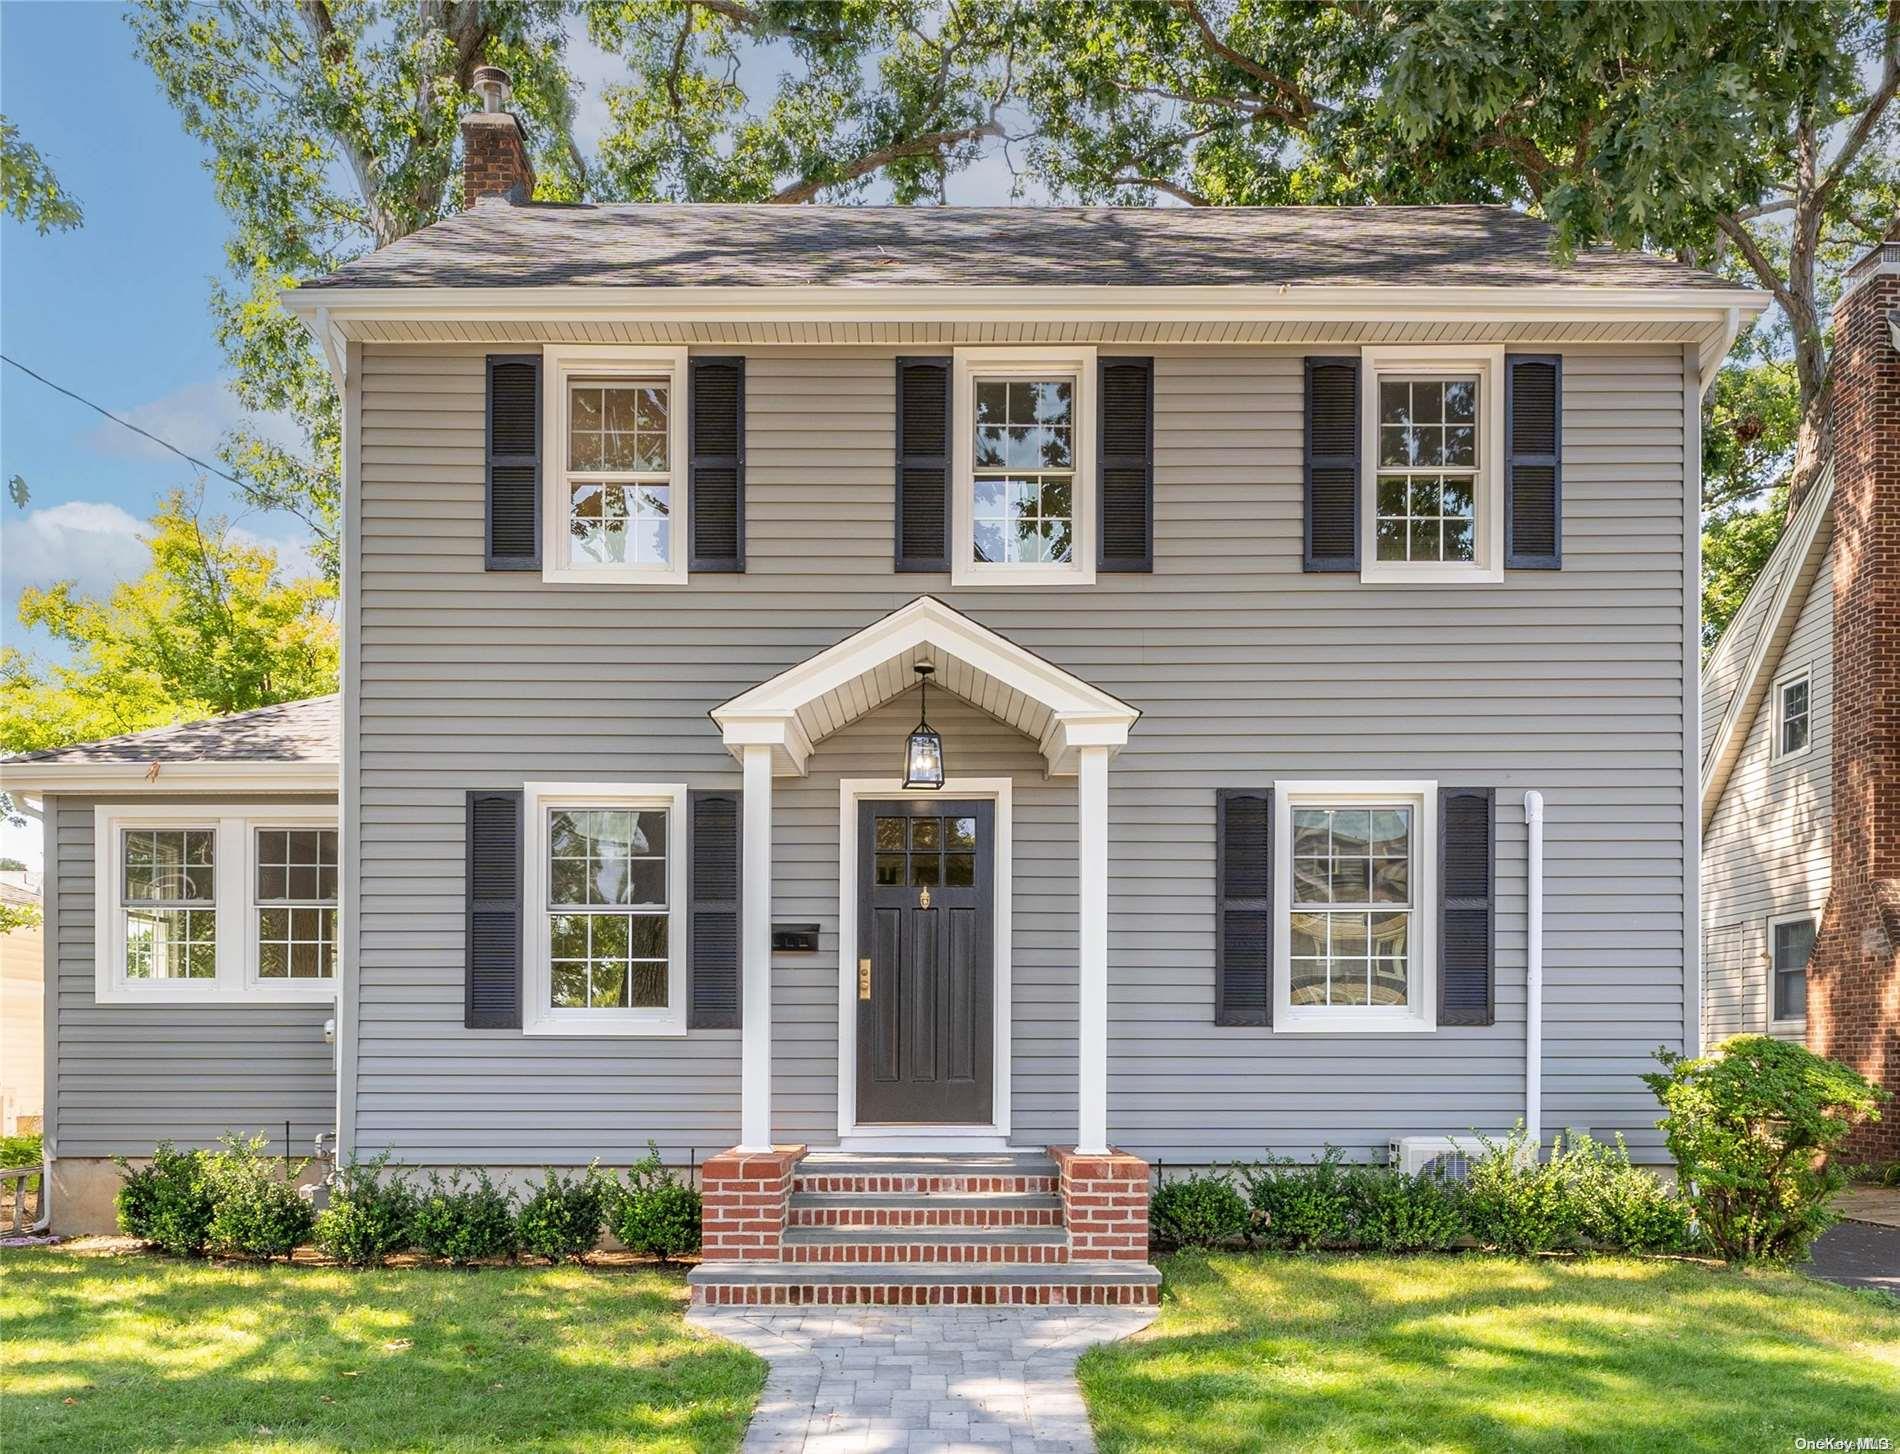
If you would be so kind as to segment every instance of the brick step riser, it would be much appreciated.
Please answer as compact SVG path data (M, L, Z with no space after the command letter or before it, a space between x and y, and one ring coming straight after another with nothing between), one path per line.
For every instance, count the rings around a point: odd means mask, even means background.
M930 1265L1054 1265L1068 1262L1068 1248L1061 1244L948 1243L944 1244L829 1243L817 1244L786 1243L780 1256L788 1263L811 1264L828 1263Z
M920 1175L822 1174L796 1173L793 1185L793 1194L908 1195L968 1195L988 1193L1049 1196L1057 1193L1057 1178L1050 1175L978 1175L944 1174Z
M790 1225L840 1229L939 1228L997 1229L1034 1227L1049 1228L1062 1226L1060 1207L1002 1208L959 1208L867 1206L855 1207L801 1207L795 1204L790 1209Z
M904 1306L985 1305L1153 1306L1159 1302L1158 1286L1040 1285L1026 1281L1020 1284L883 1284L869 1283L759 1286L710 1284L693 1288L693 1302L705 1306L900 1305Z

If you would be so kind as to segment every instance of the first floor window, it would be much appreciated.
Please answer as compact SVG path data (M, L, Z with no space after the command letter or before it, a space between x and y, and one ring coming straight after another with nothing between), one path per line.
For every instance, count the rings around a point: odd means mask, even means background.
M666 1009L669 1000L670 916L667 867L669 827L667 810L602 807L558 807L548 811L548 930L551 1008L563 1010L612 1009Z
M1773 1006L1773 1018L1778 1021L1805 1019L1808 963L1815 940L1816 925L1813 917L1805 914L1771 921L1771 971Z
M1290 930L1290 1001L1293 1006L1406 1006L1410 1000L1413 811L1410 806L1333 806L1314 804L1293 807L1293 899Z
M1775 755L1782 757L1797 755L1807 750L1810 738L1810 677L1805 673L1784 681L1778 687L1777 733Z
M262 980L325 979L334 978L337 931L338 831L331 828L259 828L255 833L257 973Z
M200 827L123 829L122 834L122 906L124 929L125 977L130 980L215 980L217 973L217 896L216 827Z

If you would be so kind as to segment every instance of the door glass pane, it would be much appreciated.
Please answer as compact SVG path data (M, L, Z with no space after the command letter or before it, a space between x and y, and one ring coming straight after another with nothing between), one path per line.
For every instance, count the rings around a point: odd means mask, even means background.
M936 886L941 883L939 859L935 854L913 853L910 862L911 885L916 886Z
M875 821L875 848L880 851L900 851L905 847L904 832L904 819L891 817L878 817Z
M970 887L974 885L974 854L952 852L945 855L944 864L944 881L947 886Z
M976 845L975 818L960 817L948 819L948 847L972 852Z
M876 854L875 867L875 883L879 886L902 886L905 875L905 856L901 853L885 853Z
M913 849L936 849L940 842L940 819L933 817L919 817L911 820L910 842Z

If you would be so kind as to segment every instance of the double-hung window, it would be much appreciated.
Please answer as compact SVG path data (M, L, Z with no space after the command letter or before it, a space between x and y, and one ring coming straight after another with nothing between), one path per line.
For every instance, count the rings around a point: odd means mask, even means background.
M1503 434L1503 350L1487 348L1393 348L1365 349L1361 501L1363 577L1368 580L1428 583L1502 579L1502 489L1499 459Z
M636 350L574 346L545 349L547 438L552 444L552 466L545 471L546 575L549 580L665 584L684 583L687 569L686 350L680 349Z
M953 582L959 584L1086 584L1095 574L1095 350L968 348L957 350L954 386Z
M1778 1023L1804 1021L1806 1013L1807 968L1815 940L1817 926L1815 913L1805 910L1794 914L1775 916L1769 920L1770 992L1772 1019Z
M528 976L525 1027L532 1032L578 1034L674 1034L685 1029L685 789L680 785L528 784L524 804L527 827Z
M1777 682L1774 693L1774 741L1773 756L1778 759L1797 757L1807 752L1810 746L1812 709L1812 681L1809 669L1805 667Z
M95 995L100 1003L276 1002L333 1000L338 970L339 841L334 808L221 805L100 806L95 811Z
M1429 783L1343 783L1277 783L1275 797L1275 1028L1295 1031L1429 1030L1435 1023L1432 905L1436 904L1436 786Z

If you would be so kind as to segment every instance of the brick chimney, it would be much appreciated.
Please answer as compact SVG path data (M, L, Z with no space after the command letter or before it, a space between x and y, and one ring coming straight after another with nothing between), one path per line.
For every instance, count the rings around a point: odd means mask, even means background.
M517 118L505 108L511 95L510 75L500 67L484 65L474 71L473 87L483 98L484 110L467 115L460 122L464 153L464 205L471 208L484 198L497 197L513 202L525 202L531 199L535 181L523 130Z
M1807 1031L1809 1048L1850 1065L1900 1096L1900 227L1851 270L1835 315L1833 438L1835 482L1832 789L1834 810L1832 888L1810 963ZM1856 1133L1848 1149L1848 1160L1900 1158L1900 1101L1879 1122Z

